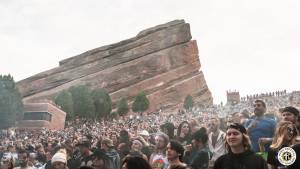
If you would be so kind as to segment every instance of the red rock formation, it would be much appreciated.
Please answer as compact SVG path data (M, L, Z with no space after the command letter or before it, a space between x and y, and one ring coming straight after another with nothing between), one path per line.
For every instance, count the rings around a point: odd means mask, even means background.
M191 39L190 26L182 20L176 20L171 22L142 31L136 37L113 44L94 49L73 57L60 61L60 66L55 68L30 77L19 82L17 84L25 102L33 102L46 98L51 99L60 91L75 85L80 85L84 84L94 88L105 88L111 96L114 103L121 98L126 96L131 101L137 93L143 90L146 92L150 100L150 112L163 105L172 107L181 104L188 93L193 95L197 102L201 104L212 104L212 96L206 84L203 73L199 71L201 67L198 54L197 42Z

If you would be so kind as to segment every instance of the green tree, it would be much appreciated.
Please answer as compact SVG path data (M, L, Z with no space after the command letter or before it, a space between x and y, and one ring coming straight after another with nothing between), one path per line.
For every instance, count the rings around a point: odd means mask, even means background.
M103 89L95 89L92 93L93 101L95 108L95 118L103 117L106 118L110 115L112 108L112 102L110 97L108 93L108 92Z
M68 120L69 120L73 119L74 115L73 104L72 94L67 90L62 90L64 91L59 92L57 96L56 96L54 100L55 100L56 105L60 106L61 109L67 113L66 118Z
M126 98L123 98L118 102L117 107L117 111L118 115L122 116L123 115L127 114L129 110L129 108L128 103Z
M115 111L110 113L110 117L113 119L115 119L119 116L118 112Z
M146 96L145 92L143 91L141 92L136 96L134 101L132 105L132 109L134 112L138 112L141 113L142 116L142 113L148 109L150 104L148 98Z
M81 117L92 118L94 117L95 107L93 103L93 100L91 96L91 92L89 88L87 86L83 85L78 85L80 86L74 86L69 89L70 94L71 92L73 103L73 107L74 115L77 116L77 115Z
M16 120L22 119L23 115L23 105L22 101L21 96L15 84L13 77L10 75L0 75L0 129L6 129L15 125Z
M186 97L184 101L184 107L186 110L190 110L193 106L194 104L193 99L191 95L190 95L186 96Z

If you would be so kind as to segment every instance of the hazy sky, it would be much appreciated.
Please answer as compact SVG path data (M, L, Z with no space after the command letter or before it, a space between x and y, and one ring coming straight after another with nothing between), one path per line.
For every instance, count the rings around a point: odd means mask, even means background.
M225 100L226 90L238 90L242 95L286 89L290 91L300 89L299 67L300 59L300 0L294 0L195 0L191 1L175 0L0 0L0 74L12 74L17 81L57 66L60 60L79 54L91 49L133 37L140 31L150 27L177 19L183 19L191 25L193 39L197 40L202 68L208 85L213 95L215 103Z

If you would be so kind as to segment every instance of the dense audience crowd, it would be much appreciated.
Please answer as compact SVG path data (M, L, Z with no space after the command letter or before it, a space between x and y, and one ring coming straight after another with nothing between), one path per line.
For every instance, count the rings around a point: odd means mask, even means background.
M268 116L268 110L271 100L264 101L255 99L250 107L249 101L244 101L234 106L242 107L248 111L237 111L230 113L230 118L220 118L217 112L220 107L194 108L189 111L179 111L175 113L166 113L161 111L143 116L131 116L122 117L117 120L94 120L78 118L71 122L67 122L65 130L59 131L52 131L45 129L31 131L27 130L3 130L0 134L0 169L85 169L193 169L206 169L210 168L219 169L279 169L286 168L293 169L300 168L300 156L299 151L300 147L299 130L299 112L297 108L286 105L279 107L277 116ZM293 160L293 154L280 155L282 148L290 148L297 156L292 164L285 164L281 160L289 161ZM286 95L283 91L280 96Z

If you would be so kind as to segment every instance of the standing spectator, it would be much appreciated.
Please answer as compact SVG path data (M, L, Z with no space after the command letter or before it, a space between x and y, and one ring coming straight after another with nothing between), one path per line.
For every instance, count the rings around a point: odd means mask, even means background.
M206 132L206 129L201 128L201 129L194 133L192 137L192 144L195 150L193 152L191 146L187 146L187 148L184 159L185 162L194 169L208 169L209 165L209 152L208 152L206 147L208 139L208 136Z
M234 112L232 115L232 122L235 123L240 123L240 121L239 112Z
M296 127L298 127L300 126L297 126L297 122L299 115L299 111L295 107L290 106L286 107L280 110L282 118L280 119L284 121L289 121L296 125ZM259 143L263 145L266 144L271 143L273 140L273 138L260 138L259 141ZM299 128L297 128L297 129L299 133Z
M169 143L169 139L168 135L167 135L163 133L158 133L155 138L155 151L151 154L149 162L153 169L166 169L168 166L168 161L166 155L165 156L167 144Z
M191 135L195 133L196 131L200 129L200 126L198 122L195 118L194 118L190 120L189 123L189 124L191 128Z
M260 151L259 144L259 139L262 138L272 138L274 134L275 126L276 128L276 123L274 120L264 117L264 115L266 111L266 103L261 100L256 100L254 104L254 112L255 116L250 120L246 123L246 128L249 134L252 146L253 151L255 152L259 152ZM267 150L269 149L268 144L263 147Z
M55 153L51 160L51 169L68 169L67 164L67 157L66 150L64 149L59 150L56 154Z
M43 165L47 162L46 154L44 149L42 145L39 145L37 148L37 158L35 159L39 160L37 161Z
M220 122L218 118L214 117L212 118L211 118L209 126L210 126L210 130L211 132L208 137L208 143L209 149L212 154L212 158L210 160L210 167L212 167L214 163L221 155L225 154L226 151L225 146L225 140L226 134L222 131L220 129Z
M188 122L186 121L184 121L181 123L180 124L177 131L177 138L176 140L180 142L183 146L187 145L191 143L191 128Z
M33 169L33 167L31 167L28 165L29 159L29 153L27 151L23 150L21 150L20 152L19 150L18 157L18 162L20 166L14 168L17 169Z
M174 132L175 128L174 124L170 122L166 122L166 123L160 126L161 131L168 135L169 139L174 139Z
M85 138L83 138L78 144L81 156L80 162L80 166L92 166L92 159L91 154L92 156L92 151L90 149L90 141Z
M0 161L0 169L13 169L13 160L11 156L3 156Z
M120 167L120 157L116 150L114 149L113 145L113 141L107 138L106 138L102 140L101 147L105 152L106 155L108 156L110 163L111 168L109 169L119 169Z
M184 162L183 164L184 147L177 141L171 140L167 146L167 151L166 151L168 162L169 160L169 165L168 169L172 168L176 166L187 166Z
M268 169L267 164L263 158L257 155L253 152L251 150L251 145L249 137L248 137L246 129L241 125L237 123L233 123L235 124L230 124L226 133L226 143L225 141L226 148L228 152L227 154L223 155L216 160L214 167L214 169Z
M120 158L121 159L123 159L130 151L130 137L128 131L124 130L121 130L119 136L119 143L118 147L117 147Z
M296 127L292 122L288 121L283 121L279 123L276 129L276 131L271 147L270 145L270 149L268 152L268 156L267 161L271 169L285 168L285 166L281 164L280 163L277 158L278 152L281 148L288 147L293 145L296 144L296 139L299 135L298 131L297 131Z
M131 151L130 152L127 156L138 156L144 158L147 162L148 160L148 159L146 155L141 152L143 151L141 151L143 147L143 142L137 138L133 139L131 147Z
M108 157L106 156L104 151L100 150L96 150L93 154L92 157L93 161L93 165L91 165L95 168L93 169L108 169L112 168L110 166Z
M245 126L245 125L249 119L249 117L250 119L249 114L247 110L242 111L239 115L240 120L239 124L241 124Z
M283 120L292 122L293 124L297 125L297 124L299 116L299 110L294 107L290 106L283 108L282 111L281 115L282 115ZM299 133L300 131L299 131L300 129L299 127L300 127L300 126L298 126L297 127Z
M141 151L146 155L149 160L150 158L150 157L153 152L155 146L154 145L150 143L149 139L149 135L150 136L148 131L146 130L144 130L138 134L141 136L139 136L140 140L142 140L144 143L143 147Z

